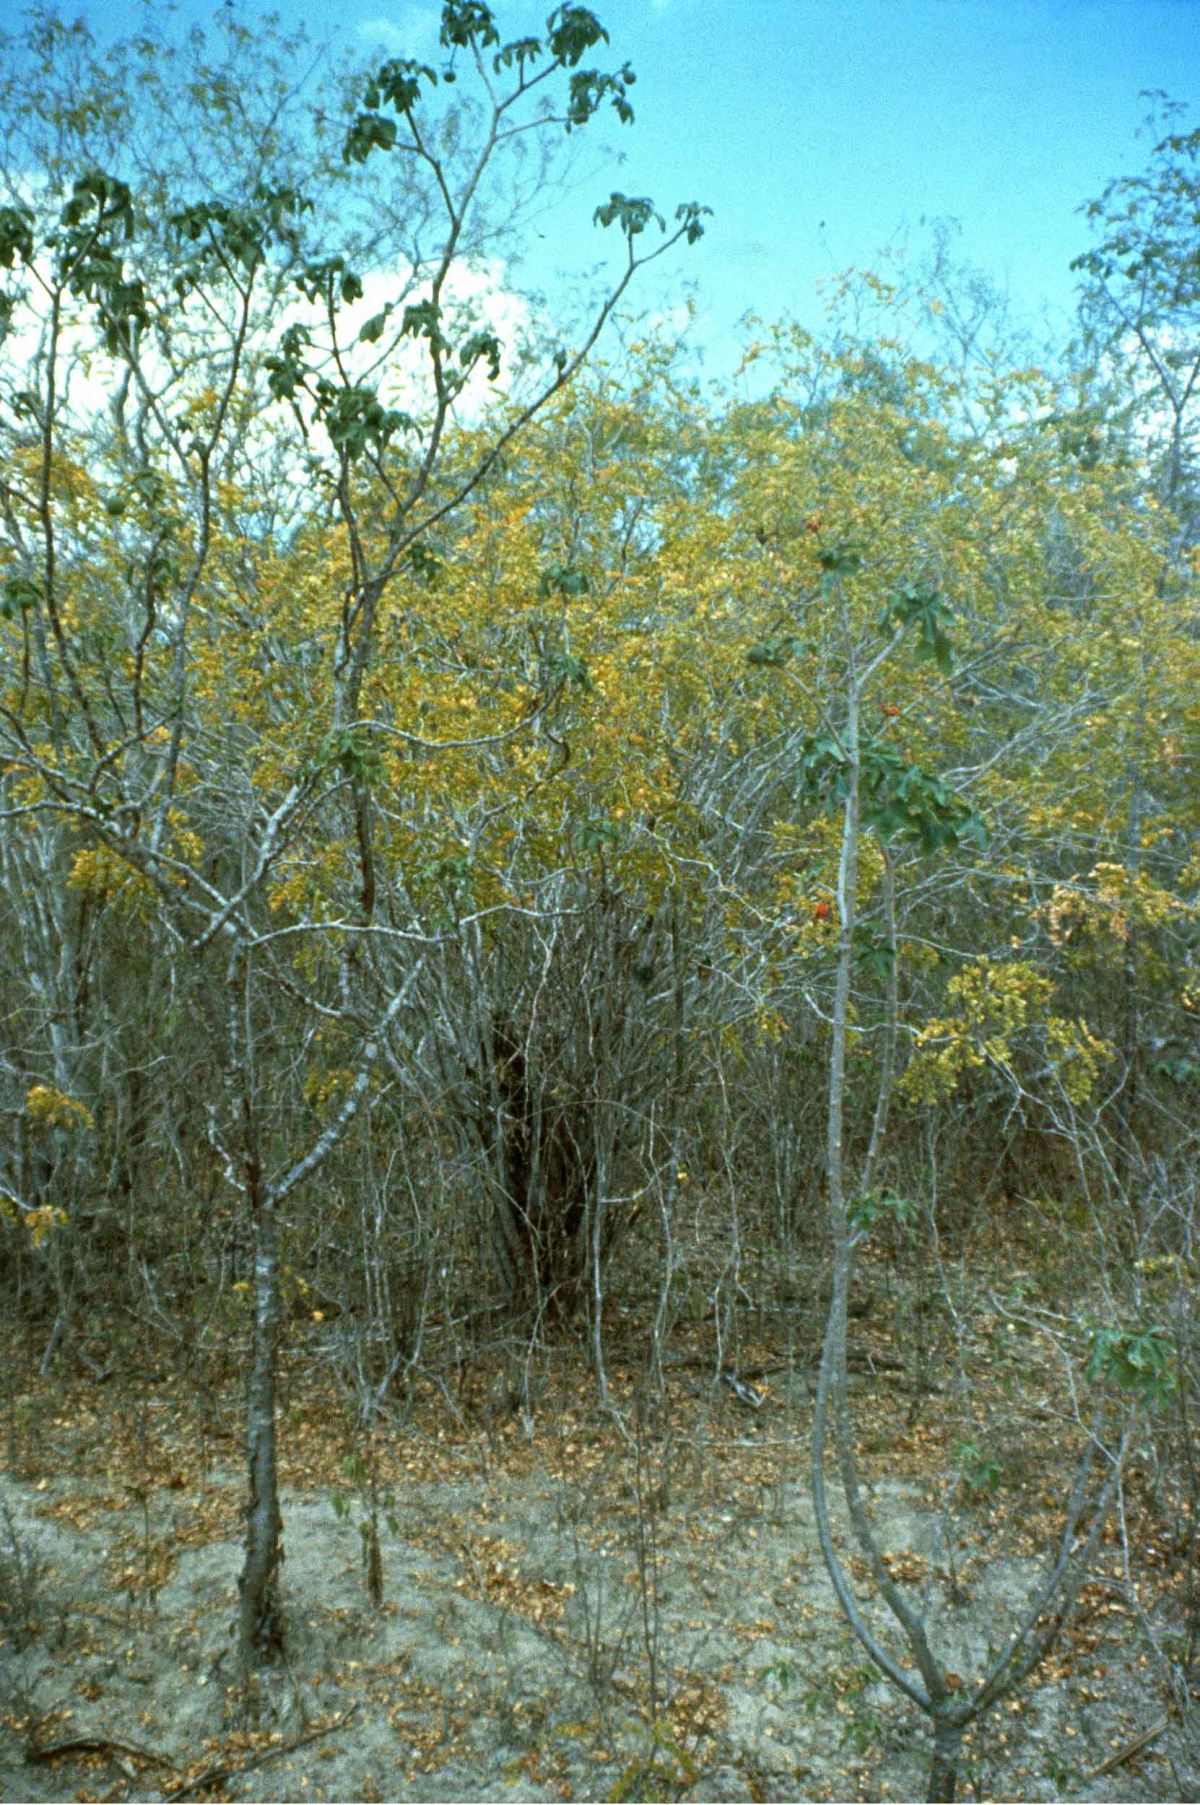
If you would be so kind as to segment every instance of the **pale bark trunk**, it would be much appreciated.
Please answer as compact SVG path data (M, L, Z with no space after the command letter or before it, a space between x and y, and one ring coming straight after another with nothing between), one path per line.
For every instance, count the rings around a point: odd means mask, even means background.
M246 1162L249 1199L255 1226L255 1307L251 1366L247 1404L248 1496L246 1554L240 1580L239 1648L243 1665L248 1671L269 1661L283 1644L278 1577L282 1554L282 1521L278 1495L276 1432L276 1388L280 1328L278 1247L275 1203L264 1185L256 1151L251 1140Z
M1140 1058L1140 1031L1137 962L1138 925L1132 916L1127 925L1122 966L1122 1054L1124 1078L1118 1101L1118 1144L1116 1165L1118 1184L1123 1192L1128 1192L1134 1164L1135 1137ZM1140 768L1135 759L1130 775L1130 794L1126 857L1126 869L1132 885L1138 881L1142 863L1141 840L1144 795Z

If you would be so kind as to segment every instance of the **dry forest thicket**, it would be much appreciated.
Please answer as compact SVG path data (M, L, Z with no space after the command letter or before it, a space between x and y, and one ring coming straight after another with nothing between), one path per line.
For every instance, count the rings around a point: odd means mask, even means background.
M321 1498L363 1562L348 1685L423 1582L408 1553L454 1517L455 1459L498 1500L546 1476L570 1560L538 1579L502 1534L441 1534L447 1587L544 1642L554 1686L535 1727L512 1688L495 1708L509 1766L473 1796L718 1797L977 1795L1178 1797L1197 1784L1200 1178L1200 605L1200 138L1164 100L1145 171L1113 182L1080 222L1079 319L1071 345L1031 352L984 283L948 258L842 282L823 332L756 326L734 385L701 384L680 345L636 323L642 266L683 281L707 211L613 193L596 210L597 242L621 250L609 289L557 320L504 275L559 157L631 122L633 74L583 7L560 6L538 39L511 40L478 0L449 0L435 67L399 58L340 73L266 26L170 37L168 19L108 49L46 12L0 47L0 1356L3 1373L0 1762L51 1796L242 1796L270 1752L338 1731L302 1693L322 1561L284 1563ZM206 1536L242 1547L200 1607L230 1650L169 1776L148 1765L138 1713L79 1664L105 1637L140 1634ZM729 1666L685 1657L686 1538L722 1522L740 1559L755 1556L768 1601L744 1645L770 1730L733 1703ZM1121 1673L1129 1715L1030 1743L1029 1701ZM52 1539L108 1510L110 1569L86 1624ZM418 1700L385 1793L428 1798L454 1726L417 1737ZM605 1538L629 1551L631 1616L602 1619L592 1566ZM811 1553L812 1604L790 1614L780 1574ZM691 1630L713 1635L739 1600L695 1594Z

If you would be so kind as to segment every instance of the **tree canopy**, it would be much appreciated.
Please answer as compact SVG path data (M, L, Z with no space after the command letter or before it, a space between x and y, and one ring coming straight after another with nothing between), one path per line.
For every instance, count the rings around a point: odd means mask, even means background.
M510 40L480 0L451 0L437 67L401 58L307 87L304 45L231 19L177 42L156 25L106 51L51 13L0 46L0 906L3 910L0 1243L21 1318L88 1365L112 1331L113 1296L148 1297L206 1347L232 1334L252 1293L249 1531L242 1650L257 1659L280 1640L274 1374L284 1314L352 1322L361 1407L369 1420L424 1358L435 1315L475 1306L585 1340L604 1396L610 1296L658 1298L650 1356L661 1363L686 1218L702 1283L756 1242L788 1274L831 1208L845 1261L906 1197L968 1239L985 1216L1010 1233L1075 1235L1091 1327L1077 1326L1095 1384L1130 1389L1175 1295L1179 1176L1194 1158L1200 1022L1195 340L1198 134L1168 130L1143 176L1116 181L1090 209L1079 340L1049 369L930 354L923 297L864 283L870 332L764 327L746 350L749 388L705 389L661 336L600 337L645 263L695 242L706 212L612 192L594 218L624 243L624 269L587 322L559 338L505 286L503 256L561 148L604 109L631 121L634 74L587 8L560 5L541 37Z

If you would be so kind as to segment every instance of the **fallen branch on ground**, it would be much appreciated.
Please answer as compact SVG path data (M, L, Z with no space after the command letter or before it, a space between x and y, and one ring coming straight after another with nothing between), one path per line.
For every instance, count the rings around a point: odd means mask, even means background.
M174 1772L180 1771L177 1764L160 1753L118 1738L84 1734L49 1745L28 1747L25 1752L26 1762L30 1764L49 1761L57 1757L75 1753L111 1751L170 1768Z
M241 1759L235 1754L216 1762L163 1795L170 1805L189 1796L199 1790L215 1784L236 1774L247 1773L278 1757L289 1754L312 1743L342 1727L356 1715L360 1707L356 1703L332 1721L291 1741L272 1745L262 1749L245 1759Z
M1167 1728L1170 1718L1169 1713L1134 1739L1085 1776L1082 1784L1087 1785L1094 1780L1115 1770L1141 1751Z

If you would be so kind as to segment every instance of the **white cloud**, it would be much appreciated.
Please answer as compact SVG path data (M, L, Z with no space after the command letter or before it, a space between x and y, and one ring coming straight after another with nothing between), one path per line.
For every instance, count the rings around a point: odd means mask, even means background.
M363 298L339 311L340 364L351 381L364 381L376 388L384 402L420 417L427 414L432 398L427 345L400 333L404 307L427 298L428 287L402 269L374 268L362 272ZM490 261L453 270L443 295L443 326L453 343L460 344L474 329L489 328L501 342L502 368L498 384L489 383L485 361L476 366L455 405L455 415L464 422L476 421L498 395L509 391L515 375L514 357L533 327L526 299L505 285L502 264ZM124 365L101 347L95 323L82 302L64 314L59 344L58 401L60 418L82 430L104 419L123 380ZM42 289L31 281L0 346L0 392L39 386L36 370L43 352L46 323ZM318 370L332 371L334 359L323 309L294 295L251 335L248 349L262 353L277 346L287 326L304 325L312 335L306 360ZM166 413L174 417L205 380L197 366L170 373L149 336L142 349L142 366L150 386L161 392ZM359 343L360 329L391 302L393 311L376 344ZM250 434L269 443L281 412L268 407ZM228 344L237 322L234 307L224 337ZM136 383L131 392L130 409L136 409ZM301 402L302 410L311 421L311 405ZM213 375L219 383L220 354ZM43 257L41 275L51 275Z
M356 36L363 42L383 49L398 56L412 56L429 55L438 47L440 11L437 7L425 5L411 5L404 8L397 19L379 14L358 22Z
M444 293L444 324L457 342L471 329L485 328L496 333L501 342L502 370L499 386L502 390L511 378L513 353L531 325L526 299L504 285L502 265L490 261L474 268L458 267L452 273ZM407 339L397 343L395 335L404 306L400 306L378 346L358 346L347 361L348 367L366 370L367 364L383 364L372 373L386 399L418 412L430 396L427 353L423 344ZM365 273L363 300L343 311L344 336L355 333L397 293L398 281L380 270ZM484 364L478 365L455 407L460 419L476 418L497 392L488 380ZM419 284L409 301L421 300L426 292ZM383 359L378 355L388 347Z

